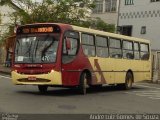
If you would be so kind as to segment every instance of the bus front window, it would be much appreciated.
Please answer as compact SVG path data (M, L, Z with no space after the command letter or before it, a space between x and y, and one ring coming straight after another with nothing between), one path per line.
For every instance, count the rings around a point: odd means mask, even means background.
M18 38L16 42L15 57L15 63L52 63L56 61L56 55L58 46L59 36L58 36L41 35L37 36L27 36Z

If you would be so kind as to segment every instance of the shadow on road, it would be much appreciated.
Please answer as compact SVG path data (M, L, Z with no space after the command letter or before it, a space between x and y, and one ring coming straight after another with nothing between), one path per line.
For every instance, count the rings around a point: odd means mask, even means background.
M38 87L36 92L35 90L33 91L17 91L17 93L28 94L36 95L51 96L57 96L61 97L68 96L81 96L79 95L84 96L80 94L78 88L57 88L52 90L52 86L47 92L43 94L38 91ZM138 87L134 87L130 90L124 90L116 86L102 86L104 87L96 88L87 88L87 94L91 95L89 94L105 93L117 92L122 91L128 91L139 90L143 90L147 88Z

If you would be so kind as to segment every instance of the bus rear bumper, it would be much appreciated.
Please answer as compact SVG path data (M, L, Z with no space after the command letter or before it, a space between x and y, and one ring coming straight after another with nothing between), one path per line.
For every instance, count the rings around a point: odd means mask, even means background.
M17 73L16 71L12 71L11 73L12 79L13 84L20 85L62 85L62 76L61 72L53 71L49 73L45 74L40 74L36 75L38 74L34 75L24 74Z

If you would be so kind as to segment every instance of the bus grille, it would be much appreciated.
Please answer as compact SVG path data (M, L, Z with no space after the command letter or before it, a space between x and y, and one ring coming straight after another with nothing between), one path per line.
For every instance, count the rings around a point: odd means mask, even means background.
M28 78L21 78L23 79L18 79L19 82L50 82L51 80L46 79L36 78L36 80L28 80Z

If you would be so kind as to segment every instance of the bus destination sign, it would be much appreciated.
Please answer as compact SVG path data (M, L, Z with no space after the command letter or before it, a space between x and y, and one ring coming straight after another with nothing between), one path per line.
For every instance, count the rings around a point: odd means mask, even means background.
M53 30L53 27L41 27L39 28L24 28L22 29L22 33L44 33L53 32L54 28Z
M27 34L42 33L59 33L60 32L60 28L57 26L23 26L17 29L17 34Z

